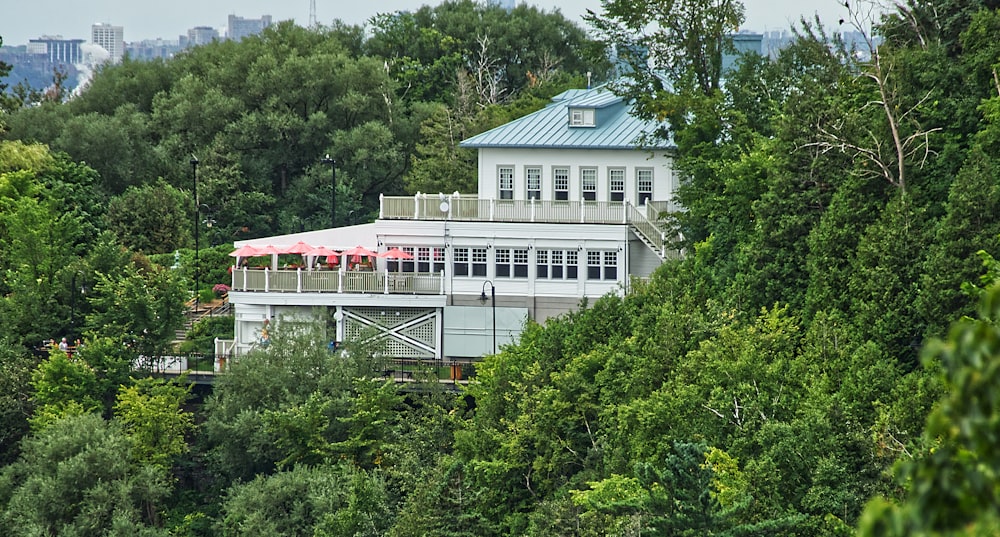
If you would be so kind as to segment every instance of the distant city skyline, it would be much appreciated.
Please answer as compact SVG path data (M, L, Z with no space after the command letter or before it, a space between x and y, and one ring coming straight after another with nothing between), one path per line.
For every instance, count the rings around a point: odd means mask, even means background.
M128 43L157 38L175 40L192 28L206 26L224 30L229 14L253 19L269 14L275 22L291 19L303 27L309 23L310 0L174 0L169 3L143 3L132 0L37 0L33 2L10 2L0 16L0 35L5 45L23 45L42 36L61 36L67 39L81 38L89 40L92 24L103 23L124 27L124 40ZM839 19L847 14L841 2L834 0L745 0L746 12L745 30L758 32L788 30L802 15L811 18L816 13L828 28L837 28ZM316 17L319 24L328 25L336 18L350 24L364 24L375 14L405 10L415 11L424 5L437 5L441 0L374 0L360 3L334 2L330 0L316 0ZM582 17L588 9L601 12L601 0L539 0L526 2L549 12L559 9L567 18L585 26Z

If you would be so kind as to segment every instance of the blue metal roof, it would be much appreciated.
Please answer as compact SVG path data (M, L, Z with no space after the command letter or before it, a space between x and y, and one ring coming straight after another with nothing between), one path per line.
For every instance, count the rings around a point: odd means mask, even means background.
M553 103L538 111L460 142L460 147L473 148L538 148L609 149L635 149L640 147L638 141L643 134L653 132L659 125L637 119L629 113L629 104L602 85L591 90L569 90L553 97ZM569 126L569 108L595 108L597 124L593 127ZM669 148L674 146L670 141L660 141L656 143L656 148Z

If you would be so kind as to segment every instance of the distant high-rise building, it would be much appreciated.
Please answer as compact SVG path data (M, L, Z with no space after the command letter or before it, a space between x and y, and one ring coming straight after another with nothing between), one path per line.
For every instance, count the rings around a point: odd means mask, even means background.
M172 57L183 48L180 43L180 40L167 40L160 38L155 39L148 39L137 42L131 42L126 45L126 50L130 58L134 60L142 60L167 59Z
M269 15L264 15L259 19L248 19L234 15L229 15L228 20L227 37L232 40L239 41L248 36L258 34L271 25L273 18Z
M63 39L62 36L43 36L37 39L30 39L27 48L28 53L38 55L45 55L48 61L52 63L75 64L79 64L83 62L83 56L81 50L81 44L86 41L83 39Z
M120 61L124 54L124 34L122 26L115 26L105 23L101 23L92 25L92 37L91 41L105 49L110 55L109 61L116 63Z
M219 39L219 33L217 29L211 27L201 26L188 29L186 45L189 46L205 45Z
M515 0L488 0L488 5L501 7L509 11L513 10L515 6Z

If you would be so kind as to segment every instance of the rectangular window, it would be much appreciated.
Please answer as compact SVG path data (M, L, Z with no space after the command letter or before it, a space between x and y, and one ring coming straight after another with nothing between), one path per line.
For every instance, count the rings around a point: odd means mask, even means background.
M569 201L569 168L555 168L553 171L553 183L554 199L558 201Z
M415 257L415 251L414 247L403 247L401 250L413 257L408 258L402 262L402 272L415 272L415 265L414 261Z
M498 169L499 189L499 199L513 199L514 189L514 169L511 167L502 167Z
M525 173L527 190L527 199L534 199L538 200L541 199L541 168L534 167L530 167L525 169Z
M616 251L605 251L603 257L604 264L603 269L603 276L605 280L617 280L617 260L618 256Z
M645 205L648 200L651 200L653 192L653 172L649 169L641 169L637 171L637 205Z
M419 247L417 250L416 262L417 260L417 272L424 273L430 273L430 247Z
M587 251L587 280L599 280L602 278L601 263L601 251Z
M552 262L551 266L552 268L552 279L563 279L565 274L564 259L563 250L555 250L551 252Z
M453 267L454 265L454 276L470 276L469 256L470 248L455 248L453 252L454 258Z
M536 271L539 279L546 278L552 280L572 280L577 278L577 263L578 255L576 250L538 250L536 254ZM520 256L516 250L514 254L515 277L519 277L518 272L519 260L527 261L527 252L525 251ZM525 275L527 272L527 265L521 270Z
M445 249L440 247L434 247L433 250L433 272L439 273L444 271L445 263Z
M513 252L513 274L515 278L528 278L528 249L515 249Z
M593 168L584 168L580 170L581 176L581 185L582 197L584 201L596 201L597 197L597 170Z
M615 202L615 201L619 202L624 201L625 183L625 170L618 168L608 170L609 176L609 200Z
M548 278L549 272L548 262L549 256L549 250L536 250L536 277L542 279Z
M496 249L495 256L495 274L497 278L506 277L511 277L511 250L507 249Z
M473 248L471 253L472 275L479 277L485 277L487 273L487 248Z
M574 108L570 110L570 126L595 126L595 112L593 108Z

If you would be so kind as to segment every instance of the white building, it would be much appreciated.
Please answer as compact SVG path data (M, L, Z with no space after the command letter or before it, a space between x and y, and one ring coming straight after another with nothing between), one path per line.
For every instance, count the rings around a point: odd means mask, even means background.
M381 198L379 219L374 223L238 242L236 246L289 246L299 241L343 252L358 245L383 253L393 247L413 256L412 260L375 259L370 270L317 270L311 257L306 257L307 268L281 269L275 256L263 258L268 268L235 268L229 297L235 313L235 341L220 342L217 354L243 354L257 342L262 329L273 319L323 318L337 341L376 337L384 342L387 353L397 358L470 359L494 352L494 337L499 346L516 340L527 318L539 321L573 310L584 297L592 301L606 294L627 292L631 277L646 277L671 254L657 215L675 208L672 199L678 180L672 166L671 145L639 148L636 140L653 125L632 118L627 103L604 88L566 91L544 109L462 142L462 146L479 149L478 194L439 193ZM350 257L341 256L350 269Z
M115 63L120 62L124 54L125 47L123 38L124 34L122 26L114 26L106 23L92 24L92 37L91 42L100 46L110 54L109 62Z

